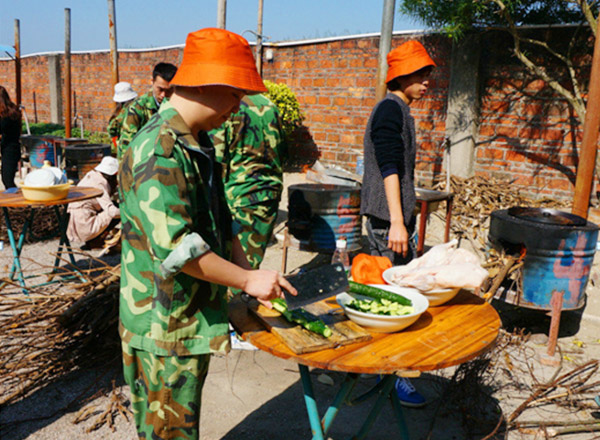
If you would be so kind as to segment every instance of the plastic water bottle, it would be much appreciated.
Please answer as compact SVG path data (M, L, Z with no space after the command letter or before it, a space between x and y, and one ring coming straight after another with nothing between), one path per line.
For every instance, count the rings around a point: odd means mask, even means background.
M333 254L331 262L332 264L339 263L343 265L346 272L348 274L350 270L350 260L349 255L347 251L347 242L345 238L340 239L336 240L336 248Z

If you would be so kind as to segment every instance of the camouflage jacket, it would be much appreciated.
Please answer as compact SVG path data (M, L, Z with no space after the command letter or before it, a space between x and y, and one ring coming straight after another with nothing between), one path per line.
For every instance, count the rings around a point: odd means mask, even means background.
M107 131L111 138L116 137L118 138L120 135L121 128L129 107L133 101L123 106L117 115L109 121Z
M239 111L233 115L219 128L211 132L216 154L216 160L223 164L223 177L227 201L231 207L242 207L269 200L279 200L283 189L282 168L283 155L287 153L278 108L265 95L248 95L242 99Z
M122 124L117 149L117 158L120 160L128 146L138 132L158 110L159 105L154 97L153 92L152 91L140 96L129 105L128 110Z
M161 355L186 355L228 351L230 347L225 287L194 278L182 272L181 268L188 262L211 250L223 258L231 260L231 218L225 202L221 179L212 177L221 172L219 164L213 161L214 150L207 134L202 131L200 145L194 140L187 125L170 103L164 101L159 111L142 129L126 151L120 163L119 182L121 217L123 225L120 302L120 337L133 347Z

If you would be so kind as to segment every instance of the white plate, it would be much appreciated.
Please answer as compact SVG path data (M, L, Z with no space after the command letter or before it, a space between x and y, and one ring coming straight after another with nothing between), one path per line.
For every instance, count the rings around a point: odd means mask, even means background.
M344 292L337 295L336 300L350 320L363 327L371 331L389 333L401 330L411 325L426 311L429 306L429 300L416 289L389 285L371 285L371 286L399 294L411 300L415 310L412 314L396 316L381 315L363 312L347 307L346 304L354 299L373 299L361 295Z
M455 287L451 288L439 289L427 291L417 290L428 298L430 307L441 305L449 301L457 295L460 290L460 287ZM402 266L395 266L385 270L382 275L382 277L387 284L394 286L398 285L393 281L397 272L399 272Z

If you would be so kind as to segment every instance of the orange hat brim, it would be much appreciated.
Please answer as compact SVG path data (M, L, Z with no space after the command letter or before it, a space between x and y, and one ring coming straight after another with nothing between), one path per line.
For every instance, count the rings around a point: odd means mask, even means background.
M224 85L243 90L248 93L259 93L268 91L258 73L254 75L247 69L229 65L221 65L198 63L194 64L183 64L179 67L176 75L169 84L174 85L194 87L213 85Z
M224 85L243 90L247 93L253 93L266 92L267 90L257 70L253 54L248 42L239 35L223 29L207 28L188 34L184 48L182 62L170 83L171 85L192 87L212 85Z
M401 45L397 48L389 52L387 56L388 70L385 82L387 83L400 76L409 75L422 69L429 66L436 67L435 63L428 53L424 46L419 42L415 40L411 40Z

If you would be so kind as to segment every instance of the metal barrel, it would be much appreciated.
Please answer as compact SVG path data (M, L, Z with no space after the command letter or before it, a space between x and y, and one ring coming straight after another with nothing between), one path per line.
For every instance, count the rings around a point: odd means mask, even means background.
M67 177L76 182L82 179L86 173L95 168L100 162L104 156L109 156L111 152L111 147L107 144L77 144L64 146L65 166Z
M522 291L519 298L512 301L517 305L535 309L552 310L550 302L554 291L564 292L562 310L573 310L581 308L585 303L585 292L594 258L598 237L598 226L584 219L580 225L568 225L546 224L524 219L517 219L508 215L507 210L500 210L492 213L490 225L490 241L495 244L499 244L506 249L516 250L515 245L523 246L525 250L522 273Z
M40 168L44 165L44 161L48 160L55 167L58 163L55 140L59 138L58 136L43 136L21 135L20 140L29 158L29 163L32 168Z
M299 184L288 187L288 231L303 244L305 248L320 252L333 252L336 247L336 240L346 237L348 251L352 251L360 248L362 225L360 213L360 188L349 186L325 184Z

